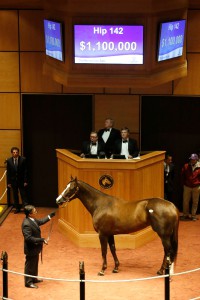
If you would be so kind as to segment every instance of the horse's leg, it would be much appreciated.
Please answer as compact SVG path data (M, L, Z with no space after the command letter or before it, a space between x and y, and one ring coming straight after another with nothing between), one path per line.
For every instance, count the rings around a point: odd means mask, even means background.
M164 255L163 262L160 269L157 273L159 275L164 275L166 267L170 267L170 266L173 262L171 256L171 247L170 236L166 236L168 237L161 237L162 242L164 249Z
M113 273L118 273L119 271L118 269L119 265L119 261L116 254L115 242L114 237L113 235L109 237L108 241L110 249L111 252L115 263L115 266L113 270Z
M168 257L165 253L164 256L162 264L160 270L158 271L157 272L158 275L164 275L165 271L166 268L169 263L170 265L170 261L169 256Z
M174 262L172 262L169 255L164 255L163 263L162 264L160 270L156 273L159 275L163 275L165 274L165 270L168 266L169 270L169 275L175 274L174 273Z
M101 246L102 258L103 262L101 271L98 274L98 275L103 276L104 276L104 272L107 268L107 248L108 238L105 236L99 235L99 238Z

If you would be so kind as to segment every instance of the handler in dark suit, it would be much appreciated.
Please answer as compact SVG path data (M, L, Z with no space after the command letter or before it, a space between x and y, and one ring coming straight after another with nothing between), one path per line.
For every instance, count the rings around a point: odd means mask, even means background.
M114 144L116 140L120 139L121 135L120 134L120 130L113 128L114 122L114 120L110 118L106 118L108 119L105 119L105 128L99 130L98 133L99 141L104 143L105 145L105 149L106 157L109 158L113 152L114 148Z
M19 155L19 148L15 147L12 147L11 150L12 157L6 160L7 164L7 182L8 188L12 188L13 192L14 200L14 205L16 209L15 213L16 213L20 212L19 195L18 196L19 190L22 200L23 206L27 205L28 203L27 193L26 189L28 184L27 171L27 167L26 158Z
M104 143L98 141L98 135L96 131L92 131L90 134L90 141L84 141L82 146L81 155L79 155L83 158L87 156L92 158L93 156L97 156L99 157L104 156L105 158L105 150Z
M43 243L48 244L47 240L41 237L41 235L40 226L46 223L54 216L55 216L55 212L50 213L49 215L41 219L34 219L35 215L37 212L36 208L32 205L29 205L25 206L24 210L26 217L23 221L22 226L22 232L24 236L24 252L26 256L25 266L25 270L24 273L30 275L34 276L38 276L38 270L39 254L42 250L43 246ZM39 287L33 283L38 283L43 281L36 278L25 276L25 286L31 288L37 288Z
M137 157L139 153L139 148L138 150L137 142L135 139L129 138L130 132L128 128L126 127L125 127L121 129L121 139L117 140L114 145L114 150L113 154L118 154L125 155L126 159L130 159L134 157Z

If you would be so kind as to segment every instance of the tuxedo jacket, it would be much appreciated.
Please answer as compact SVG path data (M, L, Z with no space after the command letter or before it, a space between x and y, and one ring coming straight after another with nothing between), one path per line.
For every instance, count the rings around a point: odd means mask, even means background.
M131 157L136 157L138 156L139 150L137 145L137 141L134 139L129 138L128 143L128 147L129 155L133 156ZM121 153L122 145L122 139L118 140L117 140L114 145L114 150L113 154L119 154Z
M18 159L18 164L17 169L15 166L13 157L11 157L8 159L7 160L7 184L15 185L16 183L23 186L25 182L27 183L28 181L26 157L19 156Z
M46 218L39 219L35 219L35 222L29 218L28 217L23 220L22 227L22 231L24 238L24 253L27 255L32 256L37 255L41 252L43 245L44 238L41 238L41 233L40 226L46 223L50 220L48 216L44 217Z
M87 154L91 154L91 141L87 141L83 142L81 153ZM105 150L105 148L104 143L103 143L100 141L98 141L97 148L97 155L101 154L100 153L100 152L104 152Z
M113 128L111 129L110 134L108 139L105 143L102 137L105 130L105 127L104 129L100 129L98 132L98 140L104 143L105 145L105 150L106 154L110 156L113 152L114 148L114 145L115 141L121 138L121 135L120 130Z
M164 186L166 191L171 192L174 190L174 181L175 171L175 167L173 163L172 162L169 166L169 171L168 173L165 169L164 172L164 184L165 182Z

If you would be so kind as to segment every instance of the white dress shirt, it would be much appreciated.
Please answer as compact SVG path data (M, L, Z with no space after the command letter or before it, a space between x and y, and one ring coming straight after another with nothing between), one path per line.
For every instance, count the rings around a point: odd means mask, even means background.
M125 155L125 156L127 160L129 155L128 144L128 139L127 142L123 142L123 139L122 142L121 153L119 154L124 155Z
M97 155L97 152L98 142L96 142L96 145L92 145L91 143L90 153L93 155Z
M102 138L104 141L106 143L110 135L111 129L111 127L108 131L104 131L103 136L102 134Z

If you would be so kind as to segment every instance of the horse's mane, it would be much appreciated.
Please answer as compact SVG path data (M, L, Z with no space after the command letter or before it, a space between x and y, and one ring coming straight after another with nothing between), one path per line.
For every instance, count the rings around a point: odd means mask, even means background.
M101 191L86 183L80 180L77 180L78 184L79 186L79 184L83 186L89 190L92 190L96 193L102 196L113 198L117 198L111 195L105 194L107 193L101 192Z

